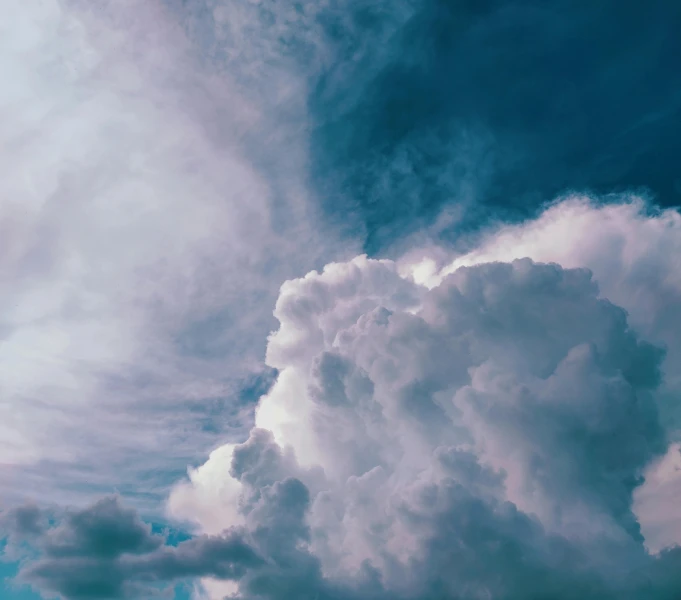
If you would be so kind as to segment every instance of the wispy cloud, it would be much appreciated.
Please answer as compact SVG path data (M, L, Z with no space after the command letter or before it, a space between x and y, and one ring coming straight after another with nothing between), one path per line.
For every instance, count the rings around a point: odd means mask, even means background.
M271 310L280 282L317 264L321 248L332 240L315 226L301 177L305 149L285 118L273 125L273 99L254 89L250 95L238 84L240 63L220 73L202 64L180 23L161 2L47 2L3 5L0 106L3 110L0 223L2 234L2 343L0 347L2 468L0 475L1 494L56 493L53 486L74 488L124 486L133 480L140 494L159 482L142 483L153 471L180 470L220 437L239 429L249 410L239 415L239 388L257 371L265 337L273 325ZM210 406L228 400L226 408L210 427L201 427ZM256 144L267 148L268 164L251 159Z

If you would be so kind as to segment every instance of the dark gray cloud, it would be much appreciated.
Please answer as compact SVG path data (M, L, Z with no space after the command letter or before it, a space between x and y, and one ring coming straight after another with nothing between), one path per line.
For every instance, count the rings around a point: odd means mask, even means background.
M124 554L142 554L152 551L162 544L162 538L151 535L150 527L141 522L134 511L122 509L115 498L106 498L85 511L75 512L67 515L63 523L51 531L47 537L45 546L46 554L53 557L70 557L87 556L108 559Z
M44 532L47 524L45 515L38 506L31 504L17 507L9 511L0 522L7 531L10 536L15 536L19 538L23 538L37 536Z
M167 545L165 536L152 533L151 527L142 521L135 510L123 507L117 497L107 497L84 509L68 511L60 516L53 516L49 526L46 513L33 506L14 508L2 516L3 527L13 547L24 542L32 551L33 559L23 565L18 576L19 581L30 584L48 596L56 594L68 600L135 598L154 596L161 593L167 584L179 580L203 576L208 574L227 579L239 579L247 569L261 564L262 560L235 530L222 536L202 536L184 541L175 546Z

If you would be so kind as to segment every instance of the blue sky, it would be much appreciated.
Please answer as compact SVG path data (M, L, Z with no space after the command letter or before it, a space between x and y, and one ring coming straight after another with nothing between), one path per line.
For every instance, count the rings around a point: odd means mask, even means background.
M8 597L19 600L39 600L41 596L27 587L20 589L16 589L8 579L16 575L17 569L17 565L13 563L3 563L0 567L0 576L2 577L3 585L3 593Z
M3 590L10 599L57 593L70 600L106 589L131 598L147 585L177 586L176 597L276 598L276 589L345 600L405 593L405 599L459 593L466 597L519 598L528 592L521 578L542 580L546 597L559 598L565 581L574 581L573 595L640 599L641 587L621 572L653 573L655 600L674 594L677 552L656 553L681 542L681 513L674 507L679 481L681 326L681 172L680 4L666 0L587 3L483 0L305 1L160 0L7 2L0 2L0 146L3 158L0 176L0 507L7 540L34 548L24 570L35 591ZM89 550L87 527L133 518L128 508L146 522L167 522L188 539L164 539L131 525L134 540L113 557ZM121 574L121 581L85 584L53 554L58 540L81 562ZM59 517L53 524L25 529L13 511L28 503ZM491 547L513 548L530 565L521 573L508 555ZM112 495L120 502L102 514L96 502ZM478 530L455 521L472 510ZM437 536L438 523L454 523L447 539ZM17 570L16 563L0 563L3 579ZM452 564L470 564L475 577L456 571ZM186 577L167 576L170 559ZM456 556L457 538L471 550ZM384 508L371 513L367 497Z

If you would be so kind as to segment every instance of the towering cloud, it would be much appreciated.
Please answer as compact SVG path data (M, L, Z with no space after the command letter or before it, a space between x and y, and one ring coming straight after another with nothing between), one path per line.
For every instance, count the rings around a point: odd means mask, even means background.
M267 361L280 372L276 383L259 404L254 432L246 443L222 448L170 497L175 516L196 520L206 532L222 528L221 509L250 531L261 531L263 519L277 540L276 526L257 508L292 477L303 484L296 505L305 507L305 529L288 528L278 544L299 540L286 555L314 558L319 570L309 591L335 585L393 597L525 598L529 597L672 598L681 582L670 580L678 550L649 555L639 521L646 521L645 506L635 506L635 492L645 490L644 473L664 457L678 431L670 417L677 388L673 375L679 340L661 325L676 305L646 306L646 298L673 298L680 265L661 250L681 243L678 214L644 215L641 200L599 209L583 199L570 199L549 209L538 221L489 234L477 250L438 270L432 263L378 261L361 257L284 284L274 313L281 324L268 343ZM246 578L239 587L245 598L256 593ZM559 233L581 230L590 244ZM268 536L266 555L278 552ZM288 523L292 503L279 514Z

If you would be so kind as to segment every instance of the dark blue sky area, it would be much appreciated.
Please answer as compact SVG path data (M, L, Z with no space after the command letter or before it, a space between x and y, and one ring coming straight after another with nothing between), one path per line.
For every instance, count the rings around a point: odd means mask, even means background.
M315 79L309 102L315 125L311 138L312 181L328 215L347 224L351 232L366 235L366 250L376 252L398 238L432 221L445 205L466 203L469 224L490 218L512 220L532 214L542 203L569 189L608 192L647 187L663 206L679 205L681 194L681 3L670 0L575 2L469 0L465 1L428 0L393 9L413 11L403 24L388 33L397 18L384 4L357 3L350 19L345 11L343 22L331 15L319 20L337 55Z

